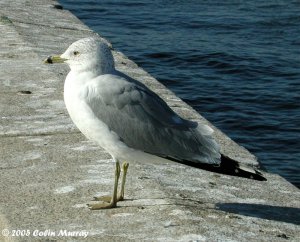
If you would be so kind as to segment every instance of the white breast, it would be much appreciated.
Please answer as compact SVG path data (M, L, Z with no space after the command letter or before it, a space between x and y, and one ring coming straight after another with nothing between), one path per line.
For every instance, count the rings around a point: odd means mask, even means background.
M89 139L96 142L102 147L112 154L118 153L116 149L123 148L125 144L120 141L118 135L109 129L108 126L95 116L93 112L85 101L87 97L87 87L83 84L79 82L78 78L74 78L74 77L71 71L66 79L64 87L64 100L69 114L71 118L74 123L83 134Z

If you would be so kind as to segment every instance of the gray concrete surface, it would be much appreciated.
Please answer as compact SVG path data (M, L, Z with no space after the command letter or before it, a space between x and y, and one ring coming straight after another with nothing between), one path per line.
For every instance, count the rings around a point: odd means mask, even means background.
M0 0L0 7L0 137L0 241L300 241L300 191L278 175L264 173L268 180L264 182L214 173L171 162L167 164L131 164L127 181L126 200L118 204L118 208L110 210L91 211L85 206L94 196L110 193L113 185L113 162L104 150L85 139L72 123L66 111L63 101L63 80L68 70L67 66L42 65L42 61L50 54L61 53L75 40L95 34L72 14L60 8L57 2L49 0L16 1ZM119 52L114 51L118 69L143 82L165 99L175 111L184 117L207 123L201 116L162 85ZM222 145L222 151L229 156L249 165L257 166L256 157L209 124L216 130L216 137ZM5 236L8 230L10 236Z

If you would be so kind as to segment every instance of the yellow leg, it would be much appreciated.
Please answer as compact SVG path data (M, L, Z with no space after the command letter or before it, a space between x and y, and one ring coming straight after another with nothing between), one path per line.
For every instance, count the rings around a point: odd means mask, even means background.
M120 194L118 198L118 201L120 201L124 200L124 195L125 185L127 172L129 165L129 163L128 162L124 162L122 163L123 177L122 175L121 189Z
M102 209L115 208L117 204L117 195L118 183L120 175L120 164L118 160L116 160L115 175L114 187L113 191L113 195L110 202L108 203L104 203L88 204L89 209L94 210Z
M126 179L127 172L129 165L129 163L127 162L123 162L122 165L122 170L123 172L121 184L121 190L119 195L117 199L117 201L121 201L124 200L124 195ZM94 200L99 201L101 201L109 203L111 200L112 199L111 196L101 196L99 197L94 197Z

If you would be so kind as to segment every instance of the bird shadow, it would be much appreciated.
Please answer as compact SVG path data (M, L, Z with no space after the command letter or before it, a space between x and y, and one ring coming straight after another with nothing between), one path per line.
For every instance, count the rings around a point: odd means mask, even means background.
M216 208L222 211L233 213L246 216L254 217L271 220L278 221L295 224L296 225L300 225L300 208L289 207L275 206L259 204L236 203L218 203L217 205L216 203Z

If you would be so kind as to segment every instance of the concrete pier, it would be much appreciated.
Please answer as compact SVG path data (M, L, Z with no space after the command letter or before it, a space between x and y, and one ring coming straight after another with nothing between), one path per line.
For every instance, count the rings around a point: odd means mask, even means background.
M300 241L300 190L279 176L263 172L268 181L259 181L215 173L172 162L165 164L131 164L126 185L126 200L118 204L118 208L109 210L91 211L86 206L95 195L106 195L112 191L114 165L109 155L102 149L85 138L73 124L68 115L63 100L63 81L68 71L68 67L64 65L44 65L42 60L51 54L60 54L75 40L95 34L71 13L63 9L57 2L48 0L0 0L0 175L0 241L173 241ZM177 112L183 117L206 123L215 129L216 138L221 144L223 153L247 165L258 166L256 157L230 139L128 58L118 51L113 51L118 69L144 83L157 93Z

